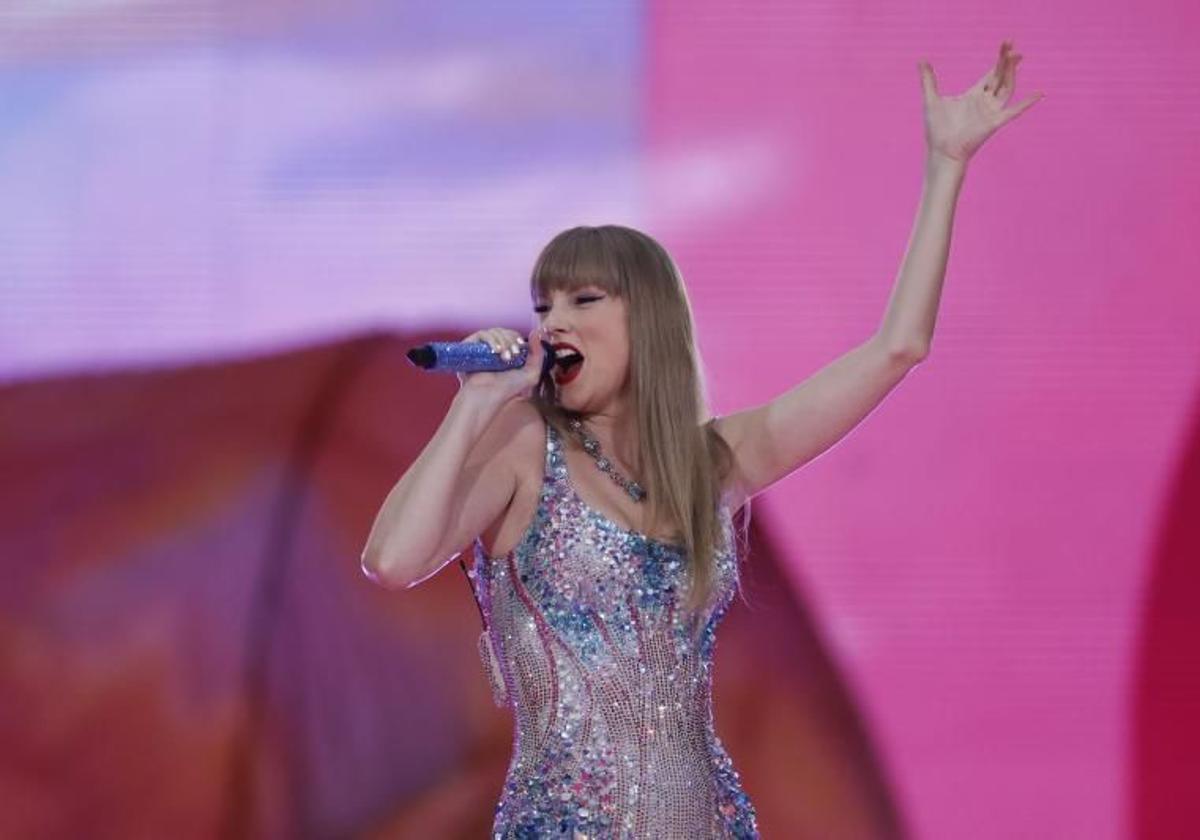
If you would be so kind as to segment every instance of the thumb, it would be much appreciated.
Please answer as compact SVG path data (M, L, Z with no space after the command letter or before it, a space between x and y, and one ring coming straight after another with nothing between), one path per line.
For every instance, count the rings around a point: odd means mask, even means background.
M527 339L529 347L529 354L526 361L526 366L531 369L530 378L535 381L540 378L545 356L545 348L542 342L544 338L540 330L533 330Z

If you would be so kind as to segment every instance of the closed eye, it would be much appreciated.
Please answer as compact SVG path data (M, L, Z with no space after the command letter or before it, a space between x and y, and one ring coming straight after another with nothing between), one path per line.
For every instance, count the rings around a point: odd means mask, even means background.
M575 302L578 304L584 304L600 300L603 296L588 295L577 297ZM549 307L545 304L534 306L534 311L537 313L543 313L547 311Z

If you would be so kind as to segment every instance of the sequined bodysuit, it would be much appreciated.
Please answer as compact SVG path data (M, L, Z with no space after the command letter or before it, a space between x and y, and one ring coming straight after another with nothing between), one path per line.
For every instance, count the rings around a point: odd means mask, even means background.
M546 423L545 463L539 503L531 524L516 547L506 555L489 558L479 537L474 541L474 568L467 572L485 624L479 647L497 705L511 707L515 726L514 749L493 823L493 838L757 838L756 813L712 724L711 667L715 631L736 590L737 570L730 510L720 507L727 547L718 554L718 587L706 610L691 622L682 619L686 585L683 548L624 528L583 501L571 485L558 431Z

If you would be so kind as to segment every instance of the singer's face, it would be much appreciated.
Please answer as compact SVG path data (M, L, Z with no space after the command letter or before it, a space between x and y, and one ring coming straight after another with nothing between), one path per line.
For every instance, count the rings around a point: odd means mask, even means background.
M558 385L558 398L561 405L576 411L593 412L610 407L614 400L625 399L629 383L629 342L626 301L598 287L586 286L572 292L552 289L550 298L540 298L535 301L536 322L545 330L545 340L551 343L566 342L576 347L585 359L582 364L566 372L570 379Z

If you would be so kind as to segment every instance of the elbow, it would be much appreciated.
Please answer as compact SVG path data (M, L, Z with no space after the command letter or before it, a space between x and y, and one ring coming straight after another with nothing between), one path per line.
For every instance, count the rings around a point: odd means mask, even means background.
M380 551L369 546L360 556L360 568L363 574L374 583L388 590L400 590L409 588L413 585L414 581L400 571L398 563L387 561Z
M920 363L927 357L929 350L928 345L923 343L911 343L892 347L889 352L892 358L903 365L909 366L913 366Z
M910 367L919 363L925 359L929 351L929 341L905 336L898 336L882 331L873 335L871 340L878 352L885 356L892 362L899 365Z

